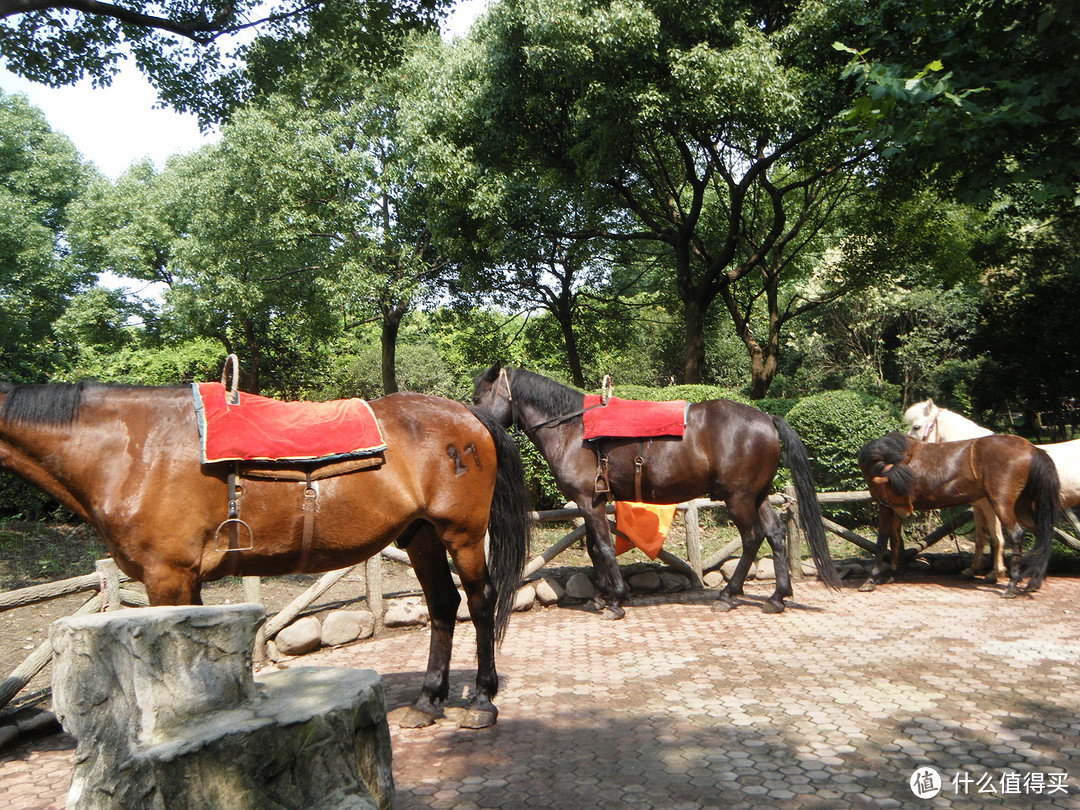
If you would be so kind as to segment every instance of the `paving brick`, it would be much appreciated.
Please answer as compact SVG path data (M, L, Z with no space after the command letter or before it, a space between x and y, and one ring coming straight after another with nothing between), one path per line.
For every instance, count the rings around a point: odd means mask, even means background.
M850 589L836 597L815 582L800 583L798 602L781 615L761 614L760 603L770 587L748 585L747 600L734 612L715 614L705 591L652 597L632 603L623 622L604 622L588 611L554 608L515 614L500 653L499 723L478 733L455 727L476 673L472 628L463 624L456 633L448 717L428 729L399 730L391 720L398 810L445 808L452 810L584 810L631 807L676 810L705 807L863 808L932 806L913 795L907 782L915 767L937 766L946 785L932 807L1080 808L1080 722L1076 710L1076 675L1080 662L1080 578L1053 577L1034 599L1003 601L994 589L951 579L911 579L862 594ZM0 754L0 810L63 808L74 741L58 734ZM295 666L352 666L382 672L390 710L398 713L412 701L426 667L427 632L412 632L330 648L289 663ZM1068 772L1068 794L1005 797L957 796L948 781L956 772L999 777L1007 770L1022 773Z

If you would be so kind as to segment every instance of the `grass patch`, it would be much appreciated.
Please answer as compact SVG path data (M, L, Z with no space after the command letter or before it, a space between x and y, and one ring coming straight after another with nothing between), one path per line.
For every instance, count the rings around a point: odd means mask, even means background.
M21 520L0 522L0 590L10 590L37 584L93 573L96 561L107 556L105 546L88 524L60 524Z

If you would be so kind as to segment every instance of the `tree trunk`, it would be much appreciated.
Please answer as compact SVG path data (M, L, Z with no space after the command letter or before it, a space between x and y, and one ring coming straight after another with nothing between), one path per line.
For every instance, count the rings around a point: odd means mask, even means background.
M396 378L396 343L402 318L402 314L395 310L384 312L381 327L381 368L382 382L384 395L394 393L399 390Z
M704 335L705 315L708 304L695 299L684 299L685 331L685 353L683 383L688 384L699 384L704 380L705 364L705 346Z
M562 334L568 363L571 373L573 384L579 388L585 388L585 382L578 349L576 336L573 326L573 316L572 309L568 301L560 298L555 306L551 310L559 324Z

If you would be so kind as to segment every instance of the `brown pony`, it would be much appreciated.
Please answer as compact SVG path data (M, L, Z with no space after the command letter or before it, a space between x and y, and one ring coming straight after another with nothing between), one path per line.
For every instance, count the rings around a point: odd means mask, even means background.
M724 502L741 535L743 552L731 579L720 593L713 609L722 611L731 609L764 537L768 539L776 566L776 588L763 607L768 614L784 611L784 598L792 595L787 561L786 530L768 501L782 453L792 475L798 501L799 519L823 583L839 589L839 578L830 556L804 445L783 419L726 399L689 405L684 437L585 441L583 430L584 394L524 369L505 369L496 363L478 377L474 383L474 403L490 408L503 426L518 425L543 454L563 495L577 503L585 518L587 548L597 573L599 600L606 618L621 618L628 591L618 566L606 514L606 500L636 500L636 456L645 458L640 479L641 500L656 504L679 503L705 495ZM606 454L609 493L596 491L598 452Z
M1049 561L1053 528L1059 508L1059 481L1055 465L1047 454L1027 441L1015 435L991 435L963 441L928 443L894 432L861 447L857 460L873 496L879 503L877 558L873 571L863 590L872 590L885 575L885 542L891 541L891 571L899 572L902 547L902 520L917 511L967 505L985 498L993 509L1015 550L1010 567L1010 581L1002 596L1013 597L1019 593L1019 580L1028 576L1027 592L1036 591L1044 580ZM1034 531L1035 545L1021 568L1021 543L1025 527Z
M449 666L458 597L447 559L448 551L464 588L477 637L478 661L476 688L462 726L485 727L495 722L497 711L491 700L499 687L493 651L505 630L527 553L530 505L515 444L486 412L436 397L408 393L390 395L370 402L387 444L382 465L313 482L243 479L242 521L250 527L252 549L219 551L218 528L228 516L230 464L202 465L191 389L111 386L81 383L34 386L0 385L0 465L56 498L97 530L122 571L144 583L151 605L201 604L200 584L229 575L273 575L334 570L366 560L394 541L406 550L422 587L431 615L431 645L423 689L401 725L424 726L440 716L448 691ZM302 505L307 488L315 489L314 521L305 528Z

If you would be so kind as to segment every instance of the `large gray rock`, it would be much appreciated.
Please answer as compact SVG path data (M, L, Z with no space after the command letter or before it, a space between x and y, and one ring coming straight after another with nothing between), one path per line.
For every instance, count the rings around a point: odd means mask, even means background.
M552 577L545 576L535 583L536 592L536 596L541 605L548 606L558 603L565 593L561 585Z
M322 643L321 621L315 616L307 616L296 620L282 629L275 638L277 649L285 655L294 656L304 655L319 649Z
M58 717L77 742L67 807L73 810L198 810L209 807L251 810L273 807L302 807L323 810L388 810L393 804L390 743L382 685L378 674L367 670L298 668L252 677L253 637L265 614L258 604L218 607L180 607L127 610L63 619L53 624L50 635L54 649L53 702Z
M596 593L595 587L592 581L586 573L579 571L571 575L567 582L565 591L567 596L574 599L591 599Z
M342 609L332 611L327 614L321 625L321 644L327 646L335 646L348 643L354 640L371 637L374 632L375 618L372 612L365 610L346 610Z

